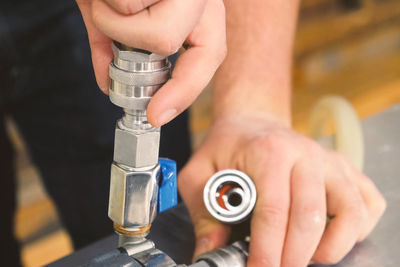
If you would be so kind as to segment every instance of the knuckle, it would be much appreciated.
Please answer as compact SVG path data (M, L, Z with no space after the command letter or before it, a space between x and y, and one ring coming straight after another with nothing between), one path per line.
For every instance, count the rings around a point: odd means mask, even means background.
M99 26L102 21L102 17L103 17L101 13L99 8L96 7L97 3L98 2L94 1L91 10L91 15L94 25Z
M182 43L176 38L163 34L164 35L160 35L160 41L156 44L158 44L157 47L159 49L159 53L163 55L168 56L173 54L177 52L181 46Z
M383 196L380 195L378 198L373 201L370 208L369 207L371 215L375 218L377 218L381 217L386 209L387 205L387 203Z
M114 1L115 7L119 12L125 15L135 14L145 8L145 6L143 0L136 0L132 1L128 0L117 0L119 1Z
M338 152L335 152L336 158L338 163L338 167L340 167L344 175L345 175L349 178L354 176L357 175L357 172L353 165L347 156Z
M335 249L331 248L330 248L319 252L318 256L314 259L319 263L326 265L334 265L340 262L344 256L336 251Z
M355 224L359 224L366 220L368 217L368 213L367 209L364 204L358 203L356 204L354 204L348 207L348 212L350 216L350 220Z
M259 220L263 221L264 222L269 226L276 227L281 227L285 225L286 225L287 219L287 213L286 208L282 205L270 205L266 206L260 207L257 213Z
M261 254L255 255L254 254L249 257L249 258L247 266L250 267L267 266L272 267L276 267L280 266L279 260L280 259L276 260L271 259L265 255Z
M360 214L359 213L359 217L358 219L362 222L366 221L368 218L368 210L365 205L362 205L359 212Z
M321 210L319 206L313 203L309 203L311 204L301 206L298 211L299 213L298 227L303 231L318 230L319 228L323 229L325 227L326 217L326 213Z
M264 150L269 151L273 151L279 153L285 145L282 141L284 140L280 140L281 138L275 135L274 135L269 134L261 137L257 137L253 139L252 144L255 148Z
M227 47L227 46L226 42L224 42L221 48L218 52L216 57L218 61L218 63L224 62L223 61L226 57L228 52Z
M343 154L337 151L330 151L330 153L336 160L338 162L342 164L347 164L348 162L348 158Z
M288 158L288 153L287 144L278 139L281 139L273 135L269 135L258 137L251 139L247 147L251 151L256 155L261 157L261 158L266 164L270 164L274 162L281 164L287 164L291 158Z

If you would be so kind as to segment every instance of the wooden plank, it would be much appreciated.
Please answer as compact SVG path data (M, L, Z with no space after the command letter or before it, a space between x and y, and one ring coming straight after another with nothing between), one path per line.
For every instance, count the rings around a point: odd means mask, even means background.
M300 20L296 36L295 51L295 55L298 57L314 51L334 42L346 38L362 31L367 31L370 27L374 27L379 24L390 23L394 20L399 22L400 18L400 1L383 1L377 2L370 7L364 8L359 11L345 13L339 16L337 14L333 14L321 17L311 20Z
M295 129L303 133L307 133L307 124L310 108L317 99L327 94L338 94L347 98L356 105L357 111L364 117L380 111L396 101L396 89L386 89L387 85L397 80L400 76L400 22L379 27L347 39L343 42L325 47L303 58L296 60L295 65L294 91L293 118ZM211 124L212 94L209 87L200 97L192 109L192 127L194 146L199 146Z
M57 215L55 207L53 203L48 197L42 200L22 207L17 210L16 215L16 224L15 233L17 238L22 241L28 238L48 225L54 223L58 221Z
M22 248L21 254L22 262L25 267L34 267L43 266L58 259L67 255L73 252L73 247L68 235L65 231L58 231L34 243L27 245Z
M361 120L362 119L379 112L397 103L400 103L400 78L399 80L390 82L390 83L375 88L370 90L364 90L355 97L350 94L334 92L337 94L343 96L351 102ZM309 135L308 126L308 118L310 110L313 105L322 96L314 96L310 97L309 95L304 97L309 99L305 100L298 108L293 110L294 115L293 126L296 131L304 134ZM307 102L310 107L305 108Z

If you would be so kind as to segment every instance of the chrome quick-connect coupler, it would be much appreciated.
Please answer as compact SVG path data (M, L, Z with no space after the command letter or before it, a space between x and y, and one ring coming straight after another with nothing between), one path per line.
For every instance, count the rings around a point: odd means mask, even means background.
M203 193L204 204L211 215L220 221L225 223L236 224L243 221L249 217L256 203L257 194L255 186L250 177L244 173L237 170L227 169L228 170L223 170L216 173L209 179L205 186Z
M152 126L147 120L146 109L151 98L162 85L166 83L170 77L170 64L167 58L153 53L128 47L119 43L113 42L112 47L114 58L109 67L110 83L110 89L109 93L111 102L124 109L125 113L123 117L117 124L115 142L114 161L119 164L125 165L131 168L150 168L158 163L158 157L160 133L159 129Z

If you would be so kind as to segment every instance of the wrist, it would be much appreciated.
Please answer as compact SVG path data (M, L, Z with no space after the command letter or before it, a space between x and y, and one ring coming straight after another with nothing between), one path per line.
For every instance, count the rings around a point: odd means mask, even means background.
M214 117L212 124L211 133L215 130L220 133L223 132L225 136L238 135L236 134L246 133L246 135L250 132L256 134L263 131L267 129L284 129L282 128L288 129L291 127L289 122L285 119L275 116L274 114L263 111L261 112L253 112L239 113L227 113L222 116Z
M220 121L232 121L239 120L274 121L289 127L291 126L291 115L290 86L284 86L284 88L279 90L271 90L269 86L262 87L262 86L250 84L240 85L225 87L230 89L221 90L222 88L215 87L215 93L213 107L213 122Z

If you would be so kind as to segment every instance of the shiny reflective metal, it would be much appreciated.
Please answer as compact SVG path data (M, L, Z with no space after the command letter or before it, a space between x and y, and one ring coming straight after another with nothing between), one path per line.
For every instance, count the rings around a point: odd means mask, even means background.
M148 123L146 111L148 103L157 90L170 78L170 65L167 58L150 52L129 47L113 41L112 47L114 58L109 67L110 85L109 93L111 102L124 109L125 115L117 122L115 134L114 161L112 165L109 206L109 217L114 221L115 231L121 235L121 241L125 240L124 236L146 235L157 212L158 185L160 177L160 169L158 162L160 131Z
M132 256L134 259L142 264L147 267L166 267L177 266L175 262L166 254L159 250L154 248L150 250L139 253Z
M399 190L400 186L399 171L399 164L400 144L399 139L400 119L400 104L397 104L383 112L372 116L363 121L363 127L365 136L366 150L366 159L365 170L367 175L372 178L385 197L388 204L386 212L372 233L362 242L357 244L344 259L334 267L396 267L400 266L400 255L399 251L400 237L400 232L398 228L400 217L400 197ZM171 256L176 257L180 254L184 253L183 246L187 246L188 242L183 242L181 236L189 235L188 229L185 231L184 225L188 223L188 219L181 217L181 212L174 215L182 218L172 222L161 221L160 229L170 229L169 233L160 233L154 236L154 240L164 244L167 242L161 242L162 239L169 238L169 242L175 242L174 236L183 243L175 248L171 251ZM115 240L111 237L106 240L96 243L84 250L79 252L51 265L53 267L76 266L80 264L71 265L70 262L81 263L86 255L95 255L108 250L114 247ZM106 254L112 254L107 258L112 258L114 263L122 263L118 266L136 266L140 267L142 265L135 265L135 261L127 255L124 257L118 249L114 249ZM82 266L105 267L113 266L105 263L107 256L103 254L97 257L97 261L93 259L94 264L85 264ZM191 265L191 267L210 267L206 262L202 261ZM124 264L123 259L130 258L131 265ZM324 267L327 265L312 265L318 267ZM120 253L121 259L114 257ZM162 219L169 219L171 216L167 216ZM172 236L170 232L174 233Z
M113 41L112 47L114 58L109 67L109 73L111 81L110 86L110 100L116 105L129 110L138 110L145 111L150 100L154 94L170 77L170 70L171 66L166 57L161 56L147 51L131 48Z
M140 266L153 267L157 266L158 267L168 267L177 266L175 262L167 255L161 251L155 248L154 244L151 240L143 239L131 239L126 242L124 246L120 247L120 251L124 251L127 255L131 257L132 261L139 262ZM118 258L116 258L116 261L113 266L119 266L118 262ZM124 260L125 262L125 258L121 258ZM125 266L122 263L121 266Z
M234 223L239 223L246 219L251 213L255 205L257 196L256 188L251 178L244 173L237 170L227 169L228 170L223 170L216 173L210 178L205 186L203 193L203 197L205 205L210 214L217 219L222 222L236 224Z
M133 243L127 244L119 248L120 253L116 252L115 250L108 252L93 259L91 261L87 266L94 267L103 267L110 265L110 259L114 259L111 266L130 266L161 267L245 267L247 262L248 254L248 242L240 241L233 243L232 245L216 249L207 253L200 255L196 260L196 262L188 266L184 264L180 265L176 264L169 256L155 247L153 242L149 240L143 239ZM127 260L127 256L129 256L131 260Z
M158 164L154 167L146 170L136 169L131 169L125 166L113 164L111 168L110 199L109 197L109 210L108 215L115 223L126 228L138 229L146 226L152 223L156 216L157 210L158 187L160 175L160 167Z
M234 243L230 246L219 248L207 253L200 255L196 260L196 262L205 263L209 264L209 266L226 267L242 267L246 266L247 262L248 254L248 242L239 241ZM193 267L196 265L190 265Z
M150 240L143 238L140 238L136 239L132 239L126 240L124 245L122 246L121 246L127 253L127 254L131 256L134 255L155 249L155 244Z
M134 130L131 128L124 126L122 119L117 124L115 132L114 161L121 165L128 166L132 168L137 168L150 167L156 165L158 161L158 154L160 138L160 129L152 127L146 130L147 129L139 130L141 129Z

